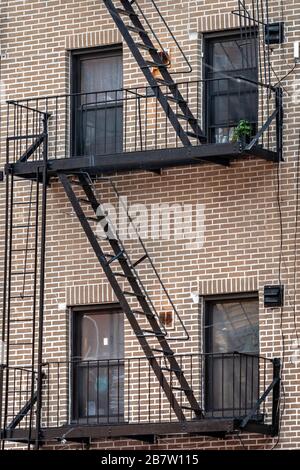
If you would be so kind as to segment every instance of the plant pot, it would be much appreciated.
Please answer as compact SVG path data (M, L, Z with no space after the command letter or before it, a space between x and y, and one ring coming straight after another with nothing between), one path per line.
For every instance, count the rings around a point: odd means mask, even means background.
M238 141L242 149L244 149L246 146L248 142L247 141L249 140L247 136L245 135L241 136L238 139Z

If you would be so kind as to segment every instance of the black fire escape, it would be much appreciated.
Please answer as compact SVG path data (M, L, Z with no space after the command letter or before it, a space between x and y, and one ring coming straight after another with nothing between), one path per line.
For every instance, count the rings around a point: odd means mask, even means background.
M221 436L241 430L253 431L275 436L278 431L280 384L280 361L231 353L221 358L239 369L240 387L228 409L206 411L204 404L203 379L209 358L204 355L177 355L170 346L168 335L160 323L156 310L147 291L138 274L138 268L145 263L149 263L164 290L165 288L141 239L142 255L135 260L129 253L102 208L103 201L96 188L95 179L111 172L140 170L154 171L181 165L208 164L228 166L233 159L248 156L258 157L278 164L282 159L282 93L280 88L260 82L254 84L267 96L269 115L249 142L209 143L200 125L203 81L175 82L162 53L152 39L138 2L125 0L116 1L102 0L146 79L147 86L112 91L108 97L107 92L44 97L8 102L6 185L6 244L2 336L6 347L4 360L0 370L1 395L0 420L2 441L14 440L37 446L50 439L83 440L94 437L133 436L147 440L158 434L187 433ZM104 421L98 418L75 421L67 418L61 423L60 409L63 392L59 377L73 375L78 364L45 362L43 355L47 197L49 182L53 178L58 178L89 242L146 357L119 361L112 366L118 371L118 391L123 377L123 390L114 398L118 412ZM80 108L80 127L85 127L86 108L92 104L104 111L113 103L121 104L124 118L122 152L98 154L96 142L92 152L77 154L72 127L75 112ZM15 213L20 208L28 214L25 240L17 237L22 226L16 222ZM22 344L10 338L18 324L27 325L28 336ZM132 383L130 370L138 370L135 388L138 409L129 406ZM259 364L260 381L255 385L251 367L256 360ZM21 346L27 365L16 366L15 356ZM94 223L103 226L103 236L96 235ZM187 340L188 335L174 305L170 303L178 317ZM127 406L119 399L127 387ZM235 78L242 88L247 79L240 76ZM93 362L90 366L99 372L103 364ZM21 314L18 308L18 302L27 306ZM157 396L157 407L153 410L152 399ZM143 394L148 396L141 409ZM246 396L250 381L251 396ZM160 74L152 74L155 67Z

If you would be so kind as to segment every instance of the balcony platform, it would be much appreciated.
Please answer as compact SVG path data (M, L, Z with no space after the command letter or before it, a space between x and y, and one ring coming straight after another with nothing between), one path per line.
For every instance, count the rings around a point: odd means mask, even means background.
M205 436L219 438L223 438L227 435L233 434L240 431L239 426L239 421L235 419L219 419L205 419L181 422L151 423L127 424L87 425L68 425L54 428L44 428L41 432L41 441L45 443L49 441L65 439L69 441L85 441L93 439L114 438L121 437L123 438L134 439L151 443L155 443L157 436L180 435ZM251 421L242 432L253 432L265 435L272 435L272 427L270 426ZM28 442L28 429L16 429L7 431L6 436L7 440L22 442ZM31 433L31 438L34 443L36 436L36 431L34 428Z
M170 402L166 394L161 392L160 383L155 381L147 357L123 358L120 364L114 360L50 362L44 363L43 412L39 435L41 442L68 440L86 442L92 439L125 438L155 443L157 436L181 435L190 436L209 436L215 438L220 438L242 432L276 436L279 428L280 360L239 353L215 353L209 355L203 354L176 355L179 362L192 390L197 392L197 401L202 404L203 412L199 418L182 396L177 398L182 405L184 419L176 419ZM35 419L29 431L28 414L31 408L35 412L35 404L32 400L31 391L29 385L32 372L26 369L12 367L7 369L6 381L12 386L10 397L14 403L19 403L20 409L18 413L12 412L5 419L5 431L0 432L2 439L21 442L35 441L37 432ZM227 385L227 375L224 370L220 372L217 388L219 396L212 399L207 383L202 382L208 364L212 364L220 358L223 365L237 364L239 387L233 388L229 395L224 392ZM88 398L82 400L77 393L77 381L79 376L81 386L86 390L91 376L97 385L103 368L107 371L114 370L118 367L117 381L100 392L94 398L94 414L98 408L101 414L87 416ZM261 381L267 388L263 391L258 389L257 374L259 369ZM81 372L84 363L92 373L78 376L78 367ZM66 385L67 377L78 377L70 382L71 388ZM61 401L63 396L67 401L62 409ZM155 357L160 364L164 357ZM271 376L274 380L269 384Z
M197 146L151 150L132 152L125 152L117 154L105 155L95 155L66 158L48 159L48 171L49 177L55 177L59 172L69 173L81 171L85 171L92 175L100 175L110 173L134 171L144 170L156 172L163 169L182 166L205 164L214 164L224 166L229 166L232 161L241 158L251 156L273 162L278 162L278 157L277 153L263 148L259 146L254 147L250 150L242 149L238 143L227 143L223 144L205 144ZM16 176L28 179L35 179L38 170L44 163L40 160L33 161L29 160L25 162L10 163L5 167L6 172L12 172Z

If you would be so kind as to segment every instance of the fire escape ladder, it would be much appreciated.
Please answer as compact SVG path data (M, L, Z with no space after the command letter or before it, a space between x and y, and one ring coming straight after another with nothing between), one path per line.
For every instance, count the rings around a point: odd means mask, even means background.
M39 237L40 179L38 173L35 181L15 180L13 173L7 176L6 228L5 267L4 275L3 324L2 338L6 343L6 366L3 371L1 384L3 397L3 414L0 419L3 438L19 425L25 416L29 415L28 438L28 446L31 442L31 433L35 423L34 408L37 400L36 379L36 373L35 369L37 356L36 346L37 326L39 319L37 312L38 308ZM22 340L12 341L11 336L14 330L19 325L25 325L27 332ZM26 367L19 366L15 361L15 348L22 348L22 353L27 360ZM14 415L9 408L9 400L13 400L20 405L20 410ZM15 389L17 382L20 389ZM17 395L12 397L11 392Z
M101 204L87 175L82 174L76 179L60 173L59 178L84 231L121 306L153 371L157 378L175 414L179 421L185 421L184 409L192 410L197 418L202 418L203 414L193 391L189 385L179 364L166 338L166 334L162 329L149 303L147 296L141 288L137 278L135 269L126 255L126 252L118 239L108 235L114 229L107 224L104 229L107 236L105 241L109 244L111 253L104 252L100 244L100 240L91 224L95 222L105 221L106 215L102 209ZM78 196L73 189L79 185L83 191L87 199ZM154 356L157 351L163 355L163 361L169 365L163 368L158 358ZM83 208L83 204L91 208L97 217L90 217L86 215L87 210ZM182 407L183 396L186 397L189 407ZM141 318L150 325L146 328L141 326ZM138 309L130 304L132 298L139 305ZM119 265L120 272L116 272L114 265ZM128 287L124 288L123 283L127 283ZM142 264L144 256L138 262ZM156 342L154 347L151 343Z
M132 53L136 61L173 127L176 133L184 146L188 146L192 145L190 138L196 139L197 143L206 142L206 139L198 123L198 119L194 115L180 92L176 83L169 72L167 67L140 19L129 0L119 0L124 8L116 8L112 0L102 0ZM162 78L155 78L151 71L153 67L158 69ZM177 107L181 110L181 114L174 111L169 102L175 103ZM150 56L148 60L142 55L141 50L146 51ZM165 86L170 91L167 93L163 93L161 85ZM134 35L138 37L140 42L135 39ZM126 17L126 23L122 20ZM184 123L187 129L183 127Z
M33 180L18 179L14 174L13 168L8 169L6 178L5 241L2 326L1 339L5 345L5 361L2 367L0 379L1 395L3 404L0 408L0 419L1 437L3 444L10 432L21 424L25 416L28 450L33 442L33 428L38 430L35 440L37 448L39 444L39 434L41 422L41 407L42 383L44 376L42 369L42 349L44 297L45 249L46 217L47 175L47 163L48 137L47 126L50 115L46 113L40 113L43 132L32 137L36 139L20 158L19 162L25 162L42 147L43 162L37 170ZM22 361L21 366L16 358L16 350L22 350ZM20 337L14 333L24 324L26 328ZM17 404L20 409L15 411ZM9 139L6 144L9 148Z

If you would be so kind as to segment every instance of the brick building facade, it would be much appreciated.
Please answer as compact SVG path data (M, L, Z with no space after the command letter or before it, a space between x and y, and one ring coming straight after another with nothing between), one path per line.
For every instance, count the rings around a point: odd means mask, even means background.
M278 437L256 433L224 432L224 436L165 432L157 433L153 444L123 436L92 437L88 447L103 449L272 449L294 449L300 446L298 415L299 400L298 343L298 240L297 223L299 164L299 146L297 84L299 70L297 66L282 82L284 111L283 132L283 161L279 164L249 153L232 159L229 167L207 161L202 164L172 165L157 172L129 168L109 173L119 192L127 198L129 206L141 204L150 212L158 204L174 205L170 236L145 236L146 245L190 336L189 341L173 341L172 348L181 356L209 353L205 333L209 327L207 305L232 305L232 316L238 304L258 317L258 324L250 319L251 328L259 332L259 355L270 359L279 358L283 364ZM46 96L60 96L84 90L74 88L75 74L74 63L84 59L85 53L109 53L117 46L122 55L122 88L147 87L145 79L103 2L96 0L75 1L71 0L2 0L0 10L2 112L1 167L5 166L7 109L6 100L20 100ZM74 315L116 305L117 299L101 268L59 181L54 174L48 184L43 345L43 363L51 363L47 374L54 382L44 389L55 397L44 398L53 428L65 425L70 418L68 371L57 363L67 364L74 356ZM156 2L192 66L192 72L175 76L177 82L191 82L204 79L208 42L221 37L237 39L241 34L239 16L231 12L238 9L238 1L175 1L161 0ZM269 1L269 23L284 22L284 41L271 47L270 59L272 64L270 82L274 85L294 67L294 41L298 40L300 5L290 0L284 3ZM11 316L15 315L19 322L12 322L10 328L10 367L30 366L31 352L26 345L32 332L24 320L31 307L24 297L11 307ZM151 2L140 0L140 4L171 58L171 70L183 72L187 67L175 43L153 9ZM124 320L124 359L143 357L143 352L128 322ZM284 284L284 303L282 308L264 308L264 286ZM158 393L156 388L150 405L136 394L130 411L132 415L158 411ZM81 448L82 444L54 432L41 448ZM5 263L5 181L0 184L1 238L1 264ZM128 110L128 149L135 151L137 126L130 123L138 109L135 102ZM104 203L118 204L108 182L100 179L94 183ZM28 212L20 206L16 215L20 240L27 237ZM174 237L178 223L200 230L200 237L196 242L188 236ZM142 273L149 282L149 290L160 310L166 303L156 289L153 279L146 268ZM27 180L17 181L17 202L26 202L30 191L35 191ZM63 140L58 140L58 150L51 146L51 134L55 129L49 118L49 157L64 158ZM180 321L173 315L170 327L166 324L169 336L184 335ZM149 123L149 140L159 139L159 149L164 147L164 128L158 136ZM231 339L227 340L228 348L221 342L219 353L233 353ZM128 379L125 373L124 394L125 406L134 389L126 389ZM200 119L204 128L204 100L198 98ZM201 390L201 376L193 365L194 383ZM139 255L135 242L129 238L127 247ZM181 209L189 207L189 219L183 222ZM154 380L144 364L141 371L149 381ZM63 133L66 126L56 121L56 133ZM24 284L21 276L14 281L17 291ZM26 262L30 270L35 264L29 252ZM15 399L14 413L25 404ZM15 261L21 271L24 259L23 255ZM216 421L226 418L226 413L213 415ZM57 101L64 114L68 106ZM172 149L172 134L165 140ZM202 81L201 94L209 92ZM156 110L143 109L145 117ZM251 40L248 28L243 39ZM272 381L271 368L267 373L267 380ZM259 108L258 128L263 119ZM8 405L9 415L13 415L11 401ZM190 103L196 95L192 88ZM139 400L144 408L137 411ZM269 407L266 412L268 420L271 412ZM56 367L62 367L59 377Z

